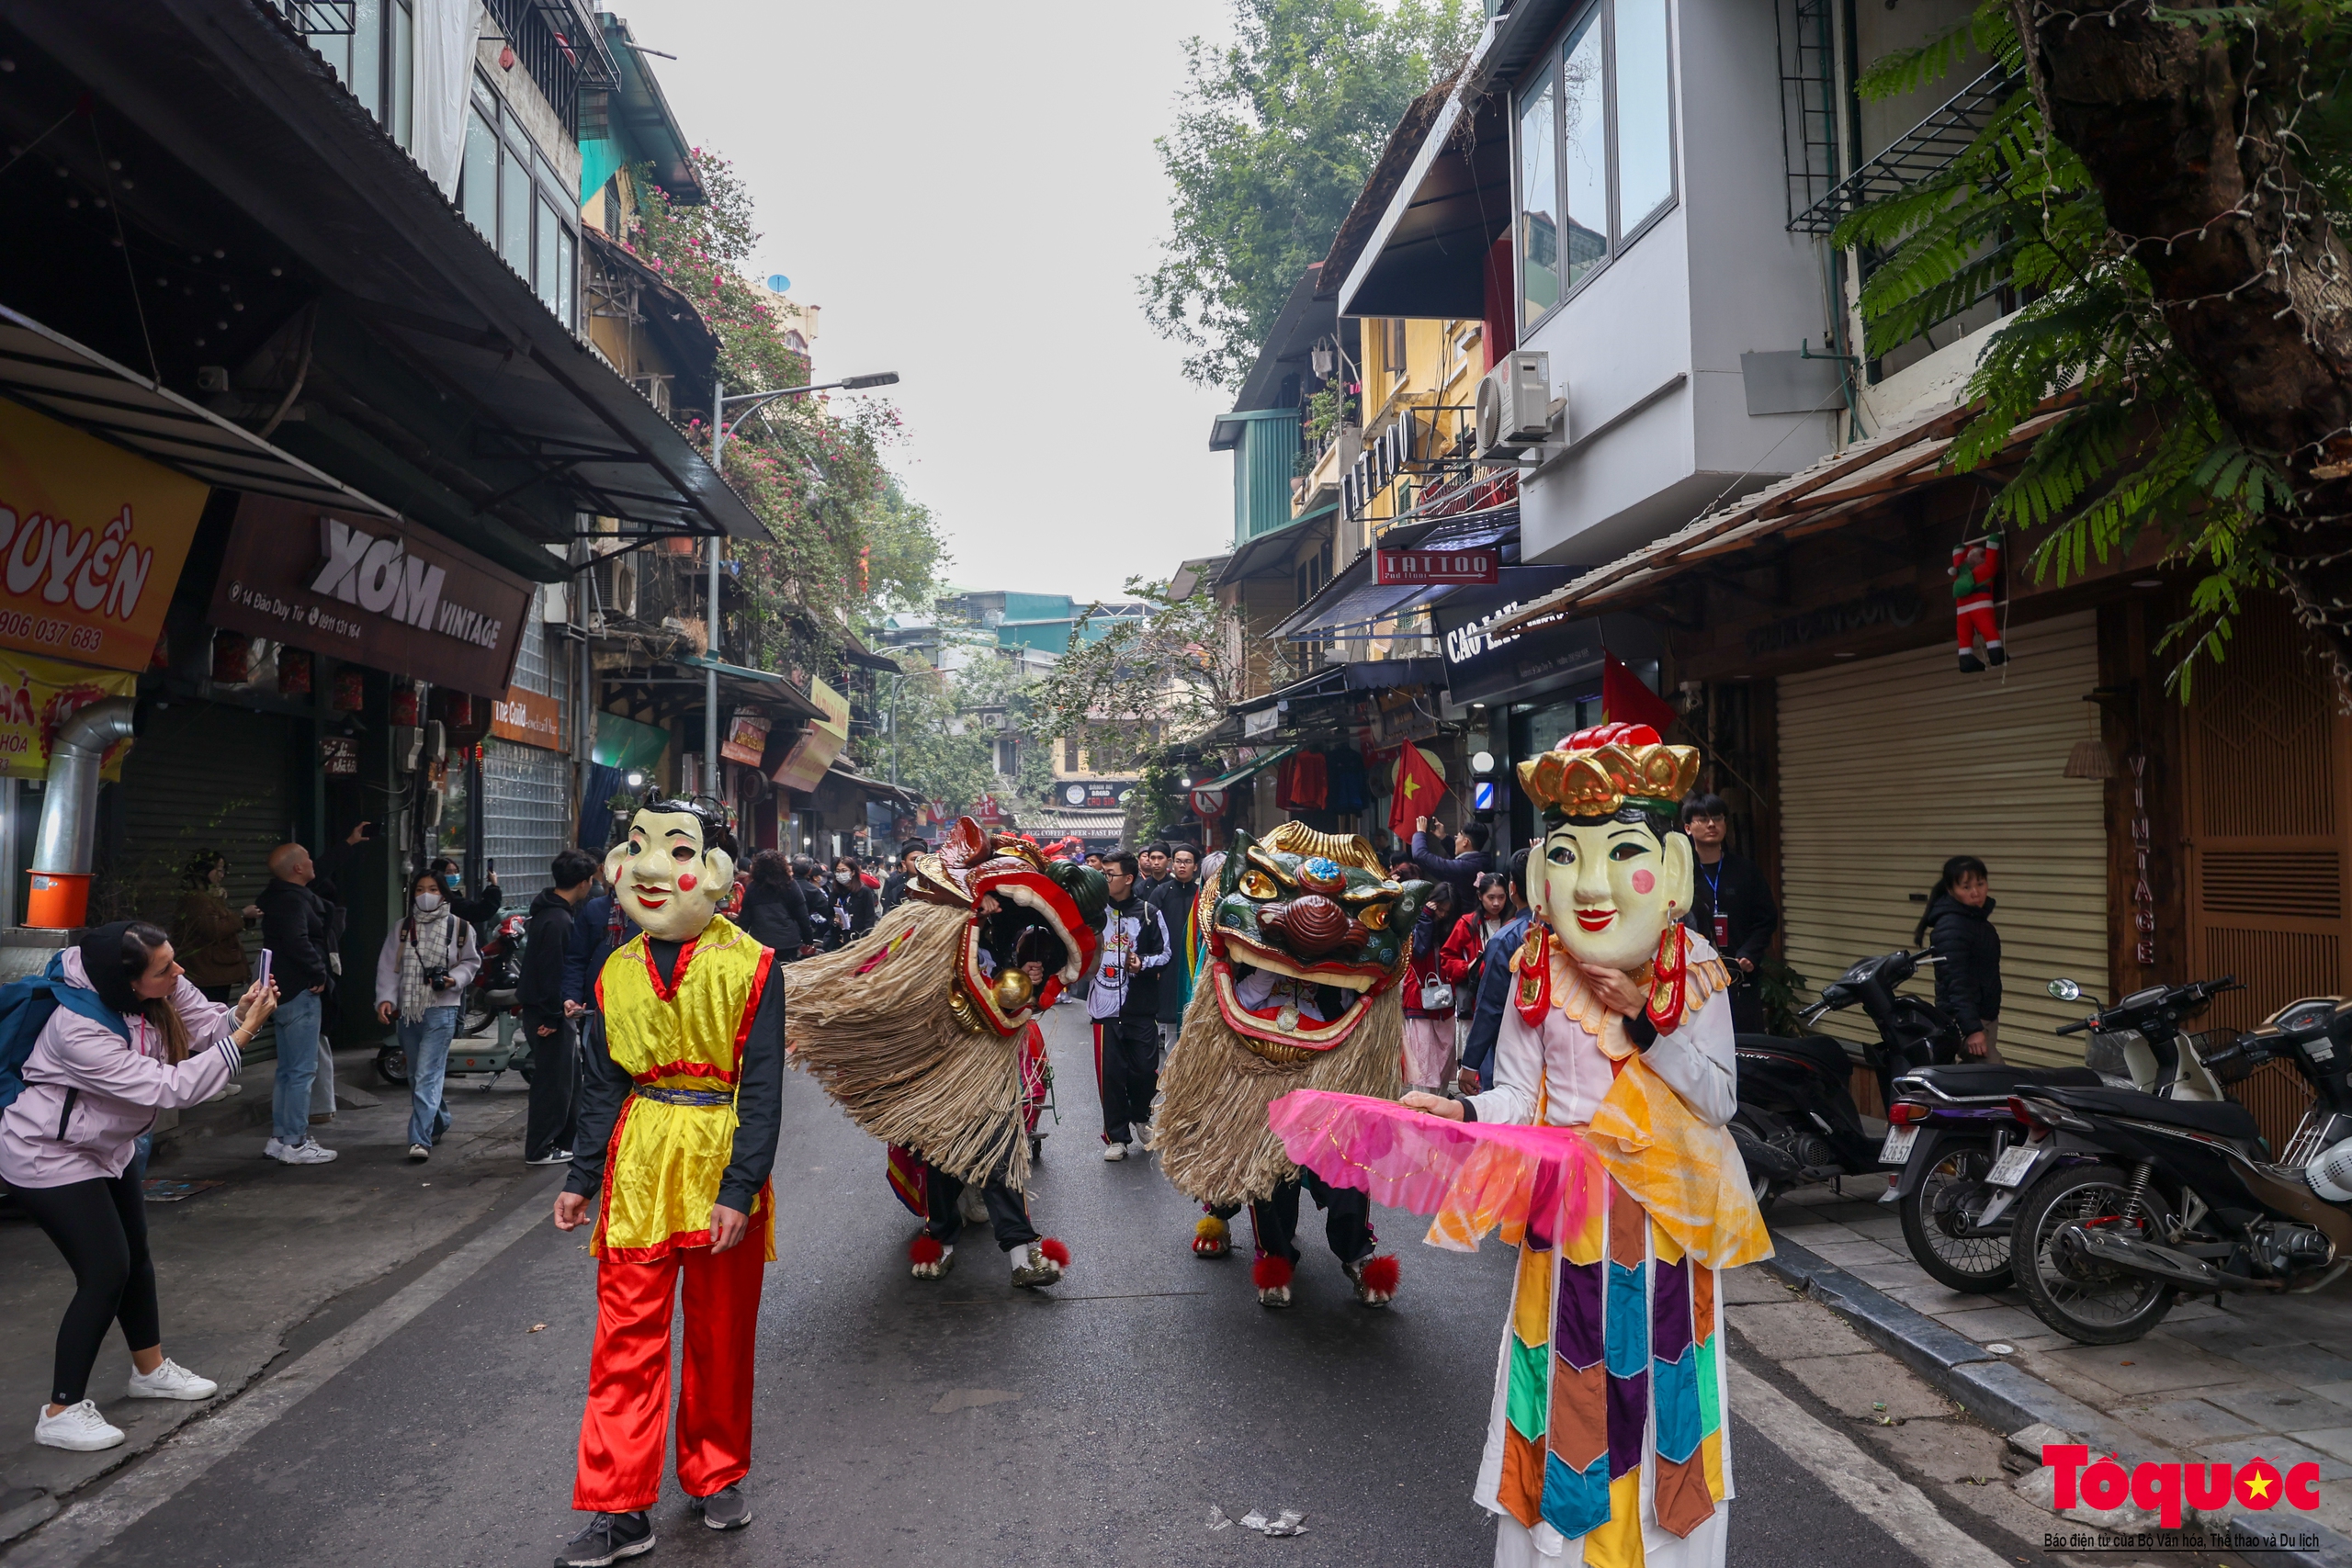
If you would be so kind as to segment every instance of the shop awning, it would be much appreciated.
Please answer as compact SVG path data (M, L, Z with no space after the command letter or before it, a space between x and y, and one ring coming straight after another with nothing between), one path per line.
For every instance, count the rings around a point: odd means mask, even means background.
M715 671L723 681L749 690L744 694L757 700L780 705L801 716L813 719L824 719L828 714L782 674L729 663L700 655L684 655L674 658L668 662L700 671Z
M1214 780L1193 786L1195 790L1222 790L1246 780L1266 768L1279 763L1299 750L1299 743L1293 743L1272 750Z
M1335 238L1321 272L1319 295L1335 300L1340 315L1477 319L1485 312L1487 259L1495 241L1508 230L1511 210L1510 96L1470 89L1467 77L1431 89L1408 109Z
M913 790L859 773L836 761L828 767L827 779L846 784L874 797L896 800L905 805L917 806L922 804L922 796Z
M1225 558L1216 576L1216 586L1222 587L1257 577L1288 574L1294 568L1301 547L1312 548L1329 536L1331 521L1337 511L1336 502L1297 518L1287 525L1245 541Z
M392 518L394 511L223 418L16 310L0 306L0 395L208 485L242 492L266 494L340 511Z
M1906 491L1948 477L1943 465L1956 436L1979 411L1972 406L1928 414L1896 431L1851 445L1730 506L1710 513L1666 537L1588 573L1489 629L1498 637L1565 618L1588 616L1643 600L1669 580L1770 540L1808 536L1859 520ZM2049 407L2017 424L2004 451L2011 454L2029 445L2064 415L2064 407Z
M1457 585L1379 584L1375 580L1374 551L1366 549L1269 634L1274 640L1315 640L1357 633L1402 613L1442 602L1457 591ZM1451 517L1406 523L1391 527L1376 540L1376 550L1466 548L1505 546L1505 564L1515 561L1520 513L1516 501L1502 506Z

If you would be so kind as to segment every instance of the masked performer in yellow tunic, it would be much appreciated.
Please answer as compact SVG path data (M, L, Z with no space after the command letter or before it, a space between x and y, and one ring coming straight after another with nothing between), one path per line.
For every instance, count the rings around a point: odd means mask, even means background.
M1504 1015L1491 1091L1456 1101L1416 1092L1405 1104L1457 1120L1576 1127L1599 1162L1553 1216L1529 1213L1476 1499L1498 1516L1498 1568L1580 1562L1595 1568L1695 1568L1724 1563L1732 1480L1717 1271L1768 1254L1770 1247L1725 1126L1736 1108L1736 1061L1724 968L1712 947L1676 922L1692 905L1691 845L1671 825L1698 770L1692 749L1663 745L1647 727L1611 725L1577 734L1519 770L1522 787L1544 812L1538 918L1514 964L1514 1007Z
M774 953L714 911L733 885L732 842L715 805L670 799L641 807L604 866L619 905L641 933L611 954L597 982L605 1046L589 1051L575 1156L554 1218L567 1231L588 1223L593 1197L599 1312L576 1473L574 1507L596 1516L558 1559L558 1568L596 1568L652 1548L649 1509L661 1484L669 1416L673 1302L683 1278L684 1347L677 1440L678 1479L708 1529L731 1529L750 1522L741 1483L749 1470L755 1329L764 1263L775 1258L770 1175L779 1132L786 1011Z

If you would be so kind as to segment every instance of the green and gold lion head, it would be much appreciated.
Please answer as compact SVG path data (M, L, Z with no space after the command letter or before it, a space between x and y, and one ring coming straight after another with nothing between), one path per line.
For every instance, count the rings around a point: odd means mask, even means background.
M1412 925L1434 888L1428 882L1391 880L1363 838L1322 833L1297 822L1285 822L1260 840L1236 832L1220 872L1208 920L1210 977L1224 1021L1259 1055L1275 1062L1298 1062L1341 1045L1364 1017L1371 1001L1394 986L1407 966ZM1243 998L1256 971L1314 986L1329 999L1320 1022L1292 1006L1250 1007Z

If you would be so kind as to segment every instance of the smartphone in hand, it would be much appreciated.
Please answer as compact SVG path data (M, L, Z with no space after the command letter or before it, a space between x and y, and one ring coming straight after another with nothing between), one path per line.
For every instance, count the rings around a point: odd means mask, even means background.
M266 947L260 950L256 979L258 984L266 989L270 985L273 958L273 951Z

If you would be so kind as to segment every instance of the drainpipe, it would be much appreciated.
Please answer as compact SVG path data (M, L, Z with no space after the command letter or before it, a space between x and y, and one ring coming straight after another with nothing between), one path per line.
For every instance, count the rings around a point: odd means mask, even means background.
M52 747L32 859L32 871L85 875L92 871L95 849L96 799L103 757L112 744L133 738L134 704L128 698L116 696L78 709L61 726Z

